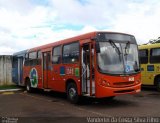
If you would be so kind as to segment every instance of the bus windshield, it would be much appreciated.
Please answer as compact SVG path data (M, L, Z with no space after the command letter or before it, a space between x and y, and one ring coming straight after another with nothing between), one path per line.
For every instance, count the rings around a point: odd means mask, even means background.
M108 41L99 42L100 49L100 53L98 53L98 66L100 70L102 73L117 74L130 74L135 73L139 71L139 68L138 53L137 45L135 44L130 44L129 42L123 43L125 42L121 43L123 42L118 43L110 40Z

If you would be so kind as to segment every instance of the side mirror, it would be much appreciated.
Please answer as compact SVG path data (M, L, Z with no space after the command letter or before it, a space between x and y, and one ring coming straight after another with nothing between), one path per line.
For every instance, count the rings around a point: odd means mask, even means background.
M96 50L96 53L100 53L100 49L99 42L96 42L95 46Z

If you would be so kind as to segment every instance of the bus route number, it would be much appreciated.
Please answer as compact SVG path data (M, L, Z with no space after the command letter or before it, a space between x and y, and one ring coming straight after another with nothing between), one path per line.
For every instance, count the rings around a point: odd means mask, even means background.
M71 75L75 74L74 73L74 69L70 67L68 68L66 68L66 74Z

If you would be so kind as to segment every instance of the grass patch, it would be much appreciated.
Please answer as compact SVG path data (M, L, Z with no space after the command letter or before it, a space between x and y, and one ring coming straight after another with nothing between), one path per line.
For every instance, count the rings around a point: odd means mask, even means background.
M0 88L0 90L13 89L17 89L19 87L16 85L1 85Z

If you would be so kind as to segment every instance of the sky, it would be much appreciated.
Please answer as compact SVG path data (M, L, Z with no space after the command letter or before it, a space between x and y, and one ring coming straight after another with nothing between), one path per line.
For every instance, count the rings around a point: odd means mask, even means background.
M139 45L140 44L147 43L151 39L157 39L160 35L159 31L160 25L160 0L0 0L0 55L10 55L16 52L49 43L64 39L89 32L96 31L108 31L128 33L134 35Z

